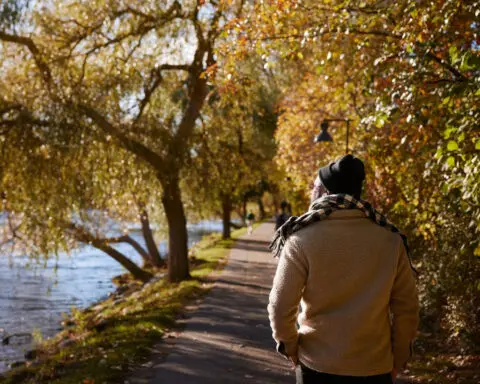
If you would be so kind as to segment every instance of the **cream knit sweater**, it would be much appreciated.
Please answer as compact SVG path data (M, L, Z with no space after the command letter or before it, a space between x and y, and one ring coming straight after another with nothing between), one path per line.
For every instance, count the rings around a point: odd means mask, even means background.
M326 220L312 224L289 237L280 257L270 296L268 309L274 340L283 343L287 354L291 356L297 354L300 361L308 367L317 371L340 375L367 376L391 372L393 367L399 369L403 368L410 355L410 344L416 334L419 306L414 277L400 236L370 221L359 210L340 210L332 213ZM297 320L299 302L303 308Z

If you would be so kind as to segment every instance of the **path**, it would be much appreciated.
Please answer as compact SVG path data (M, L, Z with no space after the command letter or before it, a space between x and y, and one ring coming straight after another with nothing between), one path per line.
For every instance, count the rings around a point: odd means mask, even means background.
M228 263L216 282L214 287L195 311L187 314L185 330L175 338L169 339L154 349L153 359L124 383L135 384L167 384L242 383L285 384L294 382L294 376L287 361L275 352L275 344L271 337L266 308L268 301L268 295L276 266L276 262L267 250L268 242L274 230L273 223L265 223L256 229L252 235L245 235L240 238L233 249ZM166 351L169 355L164 358Z
M276 262L267 250L268 242L274 230L273 223L266 223L258 227L251 236L245 235L240 238L231 252L229 262L216 281L215 286L197 308L187 312L184 331L180 332L177 337L167 338L154 348L152 359L123 384L230 384L251 383L274 384L291 384L295 382L294 375L287 361L275 352L266 310L269 292L276 266ZM398 379L396 384L408 384Z

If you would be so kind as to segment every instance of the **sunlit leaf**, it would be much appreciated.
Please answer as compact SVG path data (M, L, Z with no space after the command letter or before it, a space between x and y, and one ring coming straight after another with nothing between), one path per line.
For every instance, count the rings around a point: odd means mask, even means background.
M456 151L458 148L458 143L456 141L452 140L450 140L447 145L447 149L450 151Z

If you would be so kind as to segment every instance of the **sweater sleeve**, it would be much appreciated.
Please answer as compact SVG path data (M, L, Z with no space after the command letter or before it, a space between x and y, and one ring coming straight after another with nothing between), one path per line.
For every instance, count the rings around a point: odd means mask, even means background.
M399 370L403 369L411 354L411 344L416 335L419 319L419 303L415 280L404 245L401 243L397 262L396 275L390 299L390 308L392 315L392 347L394 359L394 367Z
M295 242L293 238L289 238L282 251L275 275L271 292L269 298L268 312L271 326L273 333L273 337L278 344L277 349L288 356L295 356L297 352L298 333L297 326L297 319L298 309L304 287L305 287L308 271L306 259L301 249L299 244Z

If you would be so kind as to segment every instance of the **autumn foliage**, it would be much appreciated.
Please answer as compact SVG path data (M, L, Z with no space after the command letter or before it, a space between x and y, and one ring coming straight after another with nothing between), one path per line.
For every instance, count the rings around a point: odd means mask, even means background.
M284 79L284 93L276 136L278 147L276 162L292 180L283 188L300 198L299 209L306 207L309 187L319 166L345 152L345 124L331 124L330 130L335 142L313 145L313 138L319 133L322 120L326 118L351 119L350 151L366 161L369 171L365 196L382 210L408 234L420 276L424 329L442 331L450 345L479 346L480 234L480 47L480 3L473 1L305 1L286 0L257 2L249 14L232 26L232 32L242 37L235 54L242 56L246 50L254 50L262 56L265 67Z

